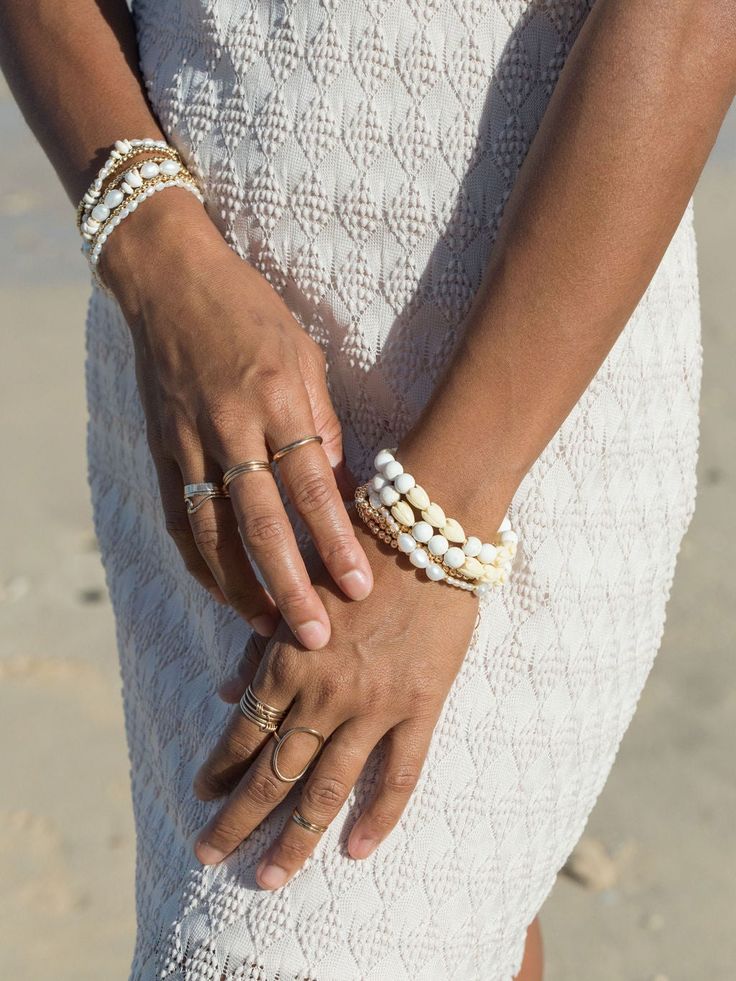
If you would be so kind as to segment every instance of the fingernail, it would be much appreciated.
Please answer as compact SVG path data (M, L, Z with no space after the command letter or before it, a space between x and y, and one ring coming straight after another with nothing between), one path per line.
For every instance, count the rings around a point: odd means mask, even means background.
M198 842L195 847L195 853L199 861L204 865L218 864L226 857L224 853L205 842Z
M374 851L378 844L377 840L367 837L361 837L349 848L351 856L358 859L365 859Z
M275 632L276 624L273 618L266 614L262 614L253 617L249 622L255 631L262 636L269 637Z
M274 864L268 864L259 867L256 874L258 882L263 888L270 889L276 889L283 885L288 879L288 874L286 870L279 866Z
M323 645L327 641L328 635L326 628L320 621L312 620L298 626L296 632L299 639L307 648L317 648Z
M353 569L343 575L339 579L339 584L345 593L353 599L358 600L365 598L371 592L371 583L368 576L361 570L357 569Z

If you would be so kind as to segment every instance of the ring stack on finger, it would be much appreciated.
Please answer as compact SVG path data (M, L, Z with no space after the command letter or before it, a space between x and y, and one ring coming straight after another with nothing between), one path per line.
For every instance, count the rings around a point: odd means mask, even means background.
M355 492L356 507L361 518L379 538L405 554L416 568L423 569L431 581L443 581L481 596L506 582L517 550L518 537L507 516L503 521L493 542L484 542L476 536L467 536L458 521L445 515L444 511L400 464L391 449L382 449L374 459L376 472L370 481L359 486Z
M239 703L239 707L244 716L256 724L261 731L275 733L279 725L287 715L288 709L280 710L268 705L260 700L255 694L249 683Z

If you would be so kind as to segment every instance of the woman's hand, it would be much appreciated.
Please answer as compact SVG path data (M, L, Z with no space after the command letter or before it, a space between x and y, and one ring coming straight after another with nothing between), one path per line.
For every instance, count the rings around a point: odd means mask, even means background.
M237 676L223 686L220 695L228 701L237 702L250 681L259 699L272 706L291 709L278 731L302 725L319 731L328 740L303 783L299 811L309 822L326 827L338 813L376 744L385 737L387 752L377 793L351 830L347 849L354 859L366 858L395 826L417 782L441 708L469 646L479 604L472 593L429 580L371 534L354 515L356 533L370 555L377 581L370 596L354 608L335 591L325 574L314 579L334 627L330 643L319 652L303 651L281 624L260 658L244 658ZM274 736L262 732L236 708L221 739L195 777L195 792L201 800L230 796L198 836L195 853L204 864L217 863L238 846L286 795L293 784L280 780L272 768ZM301 867L320 837L290 821L262 858L256 874L261 887L279 888ZM318 748L316 737L301 732L287 739L279 752L278 767L286 775L298 774Z
M355 534L341 495L353 487L344 464L340 427L327 389L323 351L300 326L269 281L228 246L192 194L170 188L151 199L114 232L101 255L100 272L118 300L131 329L135 349L138 384L146 418L148 440L156 467L167 526L191 574L220 600L226 600L262 635L272 634L281 615L304 647L319 648L328 641L331 626L322 601L311 583L273 476L268 470L239 475L229 486L230 499L210 500L189 515L182 496L185 483L220 482L223 472L241 462L261 458L306 435L321 434L324 443L311 442L290 452L277 464L289 495L308 528L330 576L350 599L363 599L372 588L372 570ZM263 590L243 549L243 542L269 589Z

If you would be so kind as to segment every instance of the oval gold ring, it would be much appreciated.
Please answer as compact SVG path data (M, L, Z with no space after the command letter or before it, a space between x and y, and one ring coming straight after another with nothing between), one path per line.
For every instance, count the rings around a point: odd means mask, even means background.
M321 444L324 438L320 435L313 435L293 441L273 453L272 458L272 462L277 462L288 453L301 446L316 441Z
M302 778L320 751L325 741L325 737L319 732L312 728L302 726L298 726L286 730L282 735L274 730L273 735L277 743L273 751L271 763L273 771L280 781L289 783L293 783ZM315 736L318 740L318 744L314 752L300 772L294 776L287 776L282 773L278 766L278 755L283 745L289 737L300 732L308 733Z

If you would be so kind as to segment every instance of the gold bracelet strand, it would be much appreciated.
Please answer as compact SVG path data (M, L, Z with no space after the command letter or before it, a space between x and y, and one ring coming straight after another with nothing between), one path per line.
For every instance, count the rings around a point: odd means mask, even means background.
M81 234L83 221L92 210L104 197L107 192L115 186L112 182L125 175L123 174L139 163L144 163L152 159L172 159L182 164L182 169L185 169L180 154L174 147L144 148L134 147L129 153L124 155L116 162L115 166L106 177L101 187L97 198L94 204L85 201L84 195L76 208L76 225Z

